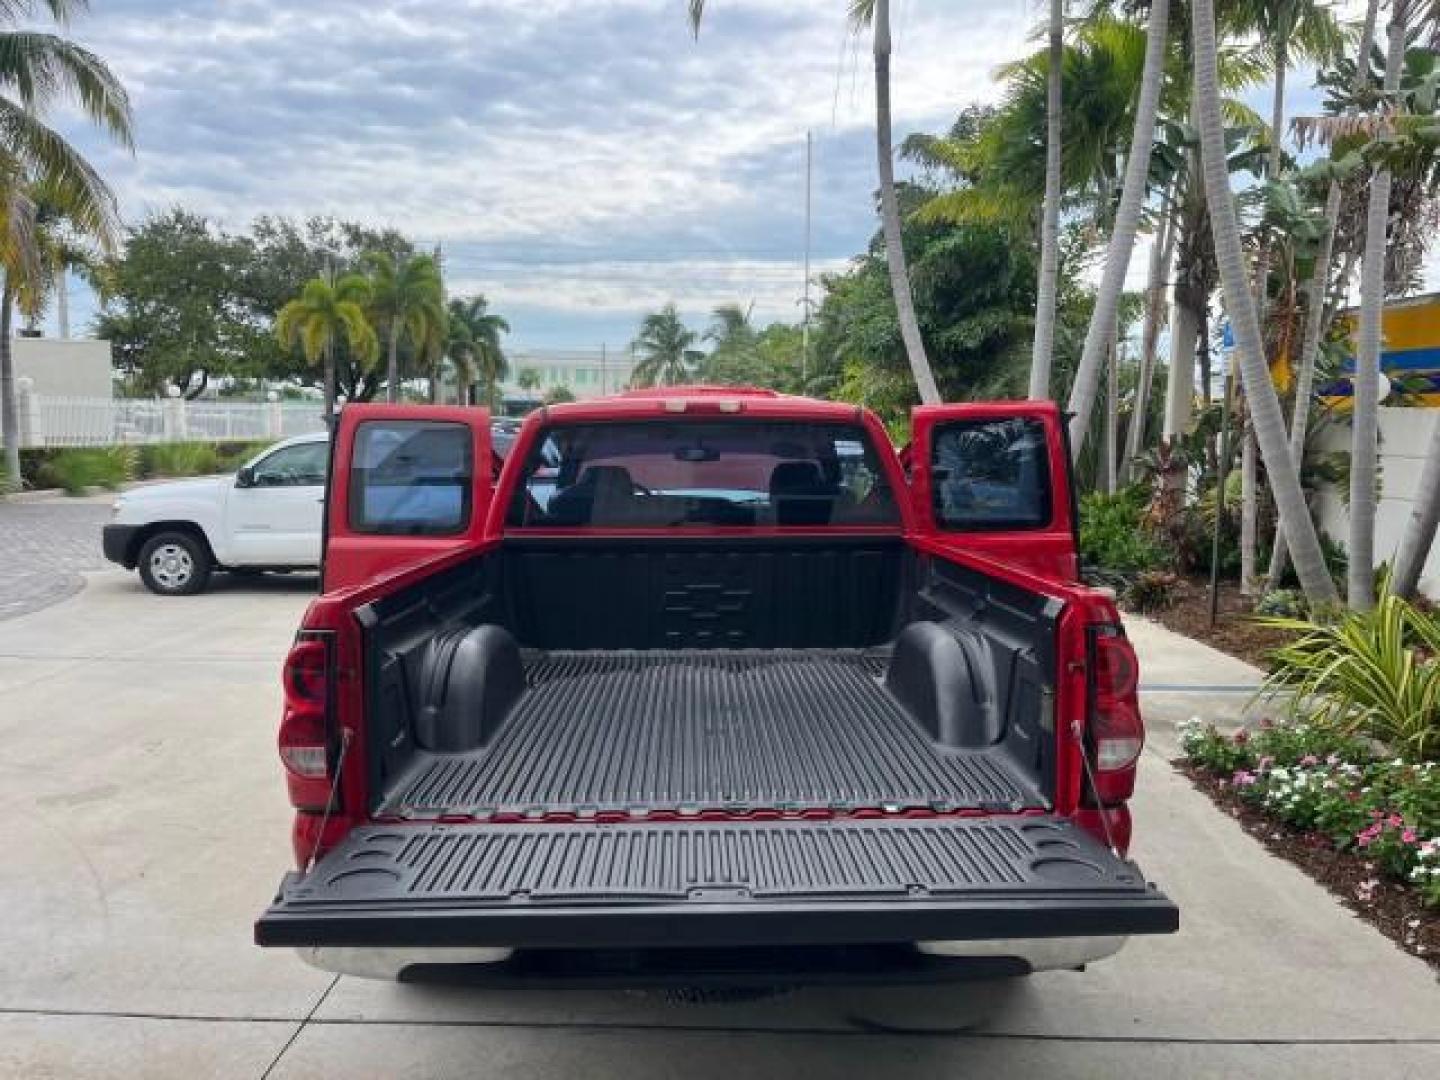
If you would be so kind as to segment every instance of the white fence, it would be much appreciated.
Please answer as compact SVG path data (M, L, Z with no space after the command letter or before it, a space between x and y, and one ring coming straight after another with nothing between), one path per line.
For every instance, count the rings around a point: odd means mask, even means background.
M1413 509L1423 463L1435 426L1440 423L1440 408L1380 408L1379 413L1381 498L1377 508L1374 552L1375 560L1393 563ZM1317 509L1321 527L1342 545L1348 543L1349 515L1340 491L1327 487L1321 490ZM1422 569L1421 590L1433 598L1440 599L1440 542L1433 546ZM1323 433L1321 445L1323 451L1349 453L1352 430L1348 424L1335 424Z
M118 399L59 397L33 394L22 387L17 399L21 446L101 446L129 443L275 439L324 430L322 405L318 402L255 402L210 400L188 401L182 398L152 399Z

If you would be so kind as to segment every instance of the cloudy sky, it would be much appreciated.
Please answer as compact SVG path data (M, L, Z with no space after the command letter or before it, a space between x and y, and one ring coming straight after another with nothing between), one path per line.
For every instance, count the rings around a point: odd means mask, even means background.
M629 342L640 312L672 298L698 321L718 302L754 303L757 318L794 318L802 285L804 131L815 136L814 259L824 269L860 250L873 229L872 86L868 48L848 34L841 0L713 0L700 40L692 41L679 0L257 0L95 0L69 33L109 59L133 95L138 125L135 157L116 152L63 117L60 124L97 159L119 193L127 220L180 204L241 228L258 213L324 213L393 225L423 243L442 243L453 290L483 290L511 318L519 345L614 346ZM968 101L993 96L993 66L1024 51L1031 0L899 0L895 5L897 131L940 128Z
M92 0L93 11L69 32L107 58L131 90L137 116L137 152L123 155L64 116L56 121L91 153L116 186L128 221L179 204L241 229L258 213L329 214L393 226L425 245L442 243L452 292L483 291L512 322L518 346L615 347L629 342L641 312L673 298L697 323L718 302L754 303L757 319L796 318L802 285L804 132L815 137L813 254L819 269L836 266L861 248L875 227L872 91L868 45L848 34L842 0L712 0L701 38L691 40L681 0L136 0ZM994 99L993 68L1026 51L1037 0L896 0L894 97L897 137L913 129L941 130L966 102Z

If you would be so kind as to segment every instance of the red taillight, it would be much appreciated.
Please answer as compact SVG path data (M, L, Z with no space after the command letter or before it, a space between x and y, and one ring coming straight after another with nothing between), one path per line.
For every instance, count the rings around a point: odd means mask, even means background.
M285 704L278 739L279 754L285 768L291 803L299 810L323 811L330 799L328 711L329 699L329 658L327 644L323 639L299 640L289 653L284 666L283 679Z
M1094 771L1093 784L1097 800L1103 804L1120 803L1132 796L1136 777L1136 765L1144 743L1144 732L1138 702L1138 661L1133 648L1117 626L1098 627L1095 635L1093 701L1089 725L1089 735Z
M290 707L300 709L324 709L327 697L327 673L328 661L325 641L312 639L298 642L293 646L285 662L283 679L286 702Z

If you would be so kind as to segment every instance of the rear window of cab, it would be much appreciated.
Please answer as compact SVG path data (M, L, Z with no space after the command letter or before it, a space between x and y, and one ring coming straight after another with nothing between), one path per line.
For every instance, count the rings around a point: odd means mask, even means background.
M900 518L893 492L866 430L855 424L678 419L557 425L543 431L529 456L506 520L511 528L777 526L831 527L899 524Z

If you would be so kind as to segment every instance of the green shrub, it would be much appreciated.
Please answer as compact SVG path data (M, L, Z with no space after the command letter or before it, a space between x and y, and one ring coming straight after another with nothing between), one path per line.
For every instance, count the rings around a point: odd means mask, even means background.
M48 457L37 469L37 486L62 488L68 495L83 495L89 488L98 487L114 490L134 477L136 469L136 450L128 445L111 447L63 449Z
M1243 730L1229 736L1222 734L1212 725L1203 725L1193 722L1180 724L1180 737L1182 752L1198 767L1222 777L1228 777L1239 771L1253 769L1257 761L1248 732Z
M1308 605L1302 592L1294 590L1278 589L1267 593L1256 603L1255 612L1261 616L1294 619L1303 619L1308 613Z
M1150 614L1164 610L1173 605L1179 579L1175 573L1169 571L1151 570L1139 573L1124 591L1124 599L1129 606L1143 614Z
M1112 495L1090 493L1082 497L1080 511L1080 555L1082 563L1105 572L1126 575L1167 568L1173 563L1173 555L1167 544L1146 528L1143 520L1149 495L1143 486L1135 485Z
M213 443L160 443L140 447L140 474L144 477L186 477L212 474L220 471L218 455Z
M225 441L214 444L216 453L216 470L220 472L232 472L262 451L273 445L275 440L254 441Z
M1388 745L1408 760L1426 760L1440 755L1440 621L1389 592L1383 588L1372 611L1343 610L1328 621L1272 617L1257 620L1294 636L1272 654L1273 667L1262 691L1268 695L1286 694L1292 714L1307 715L1337 730L1367 736Z

